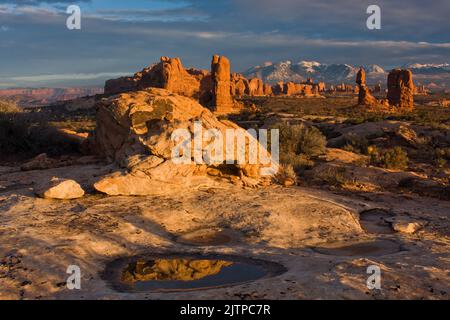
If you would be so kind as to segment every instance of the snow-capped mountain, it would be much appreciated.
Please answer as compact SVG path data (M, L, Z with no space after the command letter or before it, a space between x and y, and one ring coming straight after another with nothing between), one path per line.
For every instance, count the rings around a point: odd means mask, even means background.
M243 73L248 78L258 77L267 82L271 83L291 81L297 82L304 81L308 78L311 78L315 81L323 81L329 83L337 83L354 81L359 67L352 66L347 64L325 64L315 61L300 61L296 63L288 60L275 63L266 62L265 65L253 67ZM385 76L386 73L383 68L377 65L364 66L367 72L369 81L373 78L375 82L381 76Z
M442 74L450 74L450 64L426 64L412 63L414 64L409 64L402 67L410 69L413 73L414 74L427 74L431 75Z

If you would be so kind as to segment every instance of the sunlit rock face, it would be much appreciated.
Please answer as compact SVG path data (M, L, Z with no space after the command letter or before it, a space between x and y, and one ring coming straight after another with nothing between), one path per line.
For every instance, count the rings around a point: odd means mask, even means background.
M412 111L414 107L414 95L415 89L412 72L410 70L400 69L394 69L389 73L388 78L387 87L388 85L388 96L389 104L398 108L404 110Z
M104 177L94 184L95 190L111 195L145 195L165 193L165 190L194 182L190 177L206 175L207 167L221 167L229 160L226 166L239 171L241 175L240 179L244 183L257 183L260 175L252 173L259 172L260 165L250 162L248 155L250 141L256 146L256 151L266 150L254 137L231 121L218 119L212 112L193 99L172 93L167 90L154 88L150 88L145 90L126 93L105 99L97 107L97 123L93 143L98 154L117 164L122 170ZM193 137L197 136L197 132L207 132L213 130L225 138L216 140L216 144L222 146L221 150L227 150L227 131L240 131L244 136L244 146L235 145L232 152L223 154L223 161L206 162L203 155L208 154L212 143L211 138L204 140L201 134L199 143L192 143ZM174 163L173 158L173 151L180 143L173 139L173 133L182 130L192 139L186 141L191 154L186 153L187 163ZM246 157L243 163L236 163L238 148L245 148ZM253 178L248 182L246 177ZM202 156L199 160L196 154Z
M375 105L378 103L376 99L371 94L369 89L366 84L366 73L364 69L360 68L357 74L356 79L356 83L358 86L358 104L360 105L364 105L368 106Z
M197 280L220 273L224 267L229 267L234 263L221 260L199 260L177 259L159 259L149 261L139 260L136 262L129 265L122 273L122 281L130 283L141 281L192 281Z

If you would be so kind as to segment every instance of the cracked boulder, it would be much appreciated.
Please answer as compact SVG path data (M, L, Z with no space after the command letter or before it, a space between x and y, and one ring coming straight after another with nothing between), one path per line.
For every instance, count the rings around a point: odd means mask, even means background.
M249 155L250 146L256 146L257 153L266 154L266 149L252 136L243 129L228 120L220 120L209 110L190 98L174 94L164 89L151 88L145 90L120 94L104 100L98 105L96 131L94 137L94 143L98 153L118 165L117 171L94 184L95 190L112 195L138 195L161 194L168 188L172 189L183 185L190 186L199 176L208 179L207 169L212 167L224 171L225 176L230 172L241 179L243 185L256 186L261 181L260 170L262 166L251 161ZM230 152L226 152L230 144L226 138L228 129L239 130L245 136L244 143L236 144ZM239 164L226 164L228 160L237 159L238 145L245 150L245 159ZM186 160L182 163L175 163L173 155L174 148L180 151L178 155ZM223 158L216 159L219 149L223 149ZM183 137L174 138L173 134L183 132ZM206 136L206 132L212 132L216 135ZM182 144L187 148L179 148ZM221 135L223 139L217 137Z

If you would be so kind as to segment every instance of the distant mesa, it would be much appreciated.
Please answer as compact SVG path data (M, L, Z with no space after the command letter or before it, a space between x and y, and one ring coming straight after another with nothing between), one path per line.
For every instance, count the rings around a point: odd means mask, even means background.
M87 96L93 96L99 94L103 94L103 88L77 88L28 88L6 89L0 90L0 98L5 98L17 101L18 104L23 107L34 107L45 106L60 101L68 101Z

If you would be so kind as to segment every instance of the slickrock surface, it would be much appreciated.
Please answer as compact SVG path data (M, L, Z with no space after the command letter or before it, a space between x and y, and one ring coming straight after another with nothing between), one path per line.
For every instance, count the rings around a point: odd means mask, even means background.
M91 193L80 199L61 201L36 198L30 186L55 176L65 179L75 179L87 190L97 178L113 168L102 165L86 165L35 171L23 172L18 168L2 168L0 179L0 242L0 298L23 299L301 299L449 299L450 233L449 202L419 197L414 199L388 193L367 193L363 195L346 195L299 187L287 188L276 186L254 190L245 190L224 182L215 188L199 189L193 188L185 193L175 190L164 195L140 197L110 197ZM180 252L201 256L208 254L223 254L274 261L286 267L288 272L275 277L224 288L173 293L153 293L149 292L121 293L116 291L101 276L106 265L117 258L139 255L144 252L152 252L156 254ZM411 220L429 222L413 234L398 233L378 234L364 231L358 213L373 208L384 208L396 216L408 215ZM179 235L205 228L227 228L240 235L232 244L193 246L175 242ZM386 254L369 255L347 246L356 243L373 243L379 245L397 243L403 250L395 253L392 244L385 248ZM366 288L367 268L371 265L379 265L382 271L382 291L371 291ZM65 285L68 265L78 265L82 270L81 290L69 290ZM328 248L318 251L313 247Z

